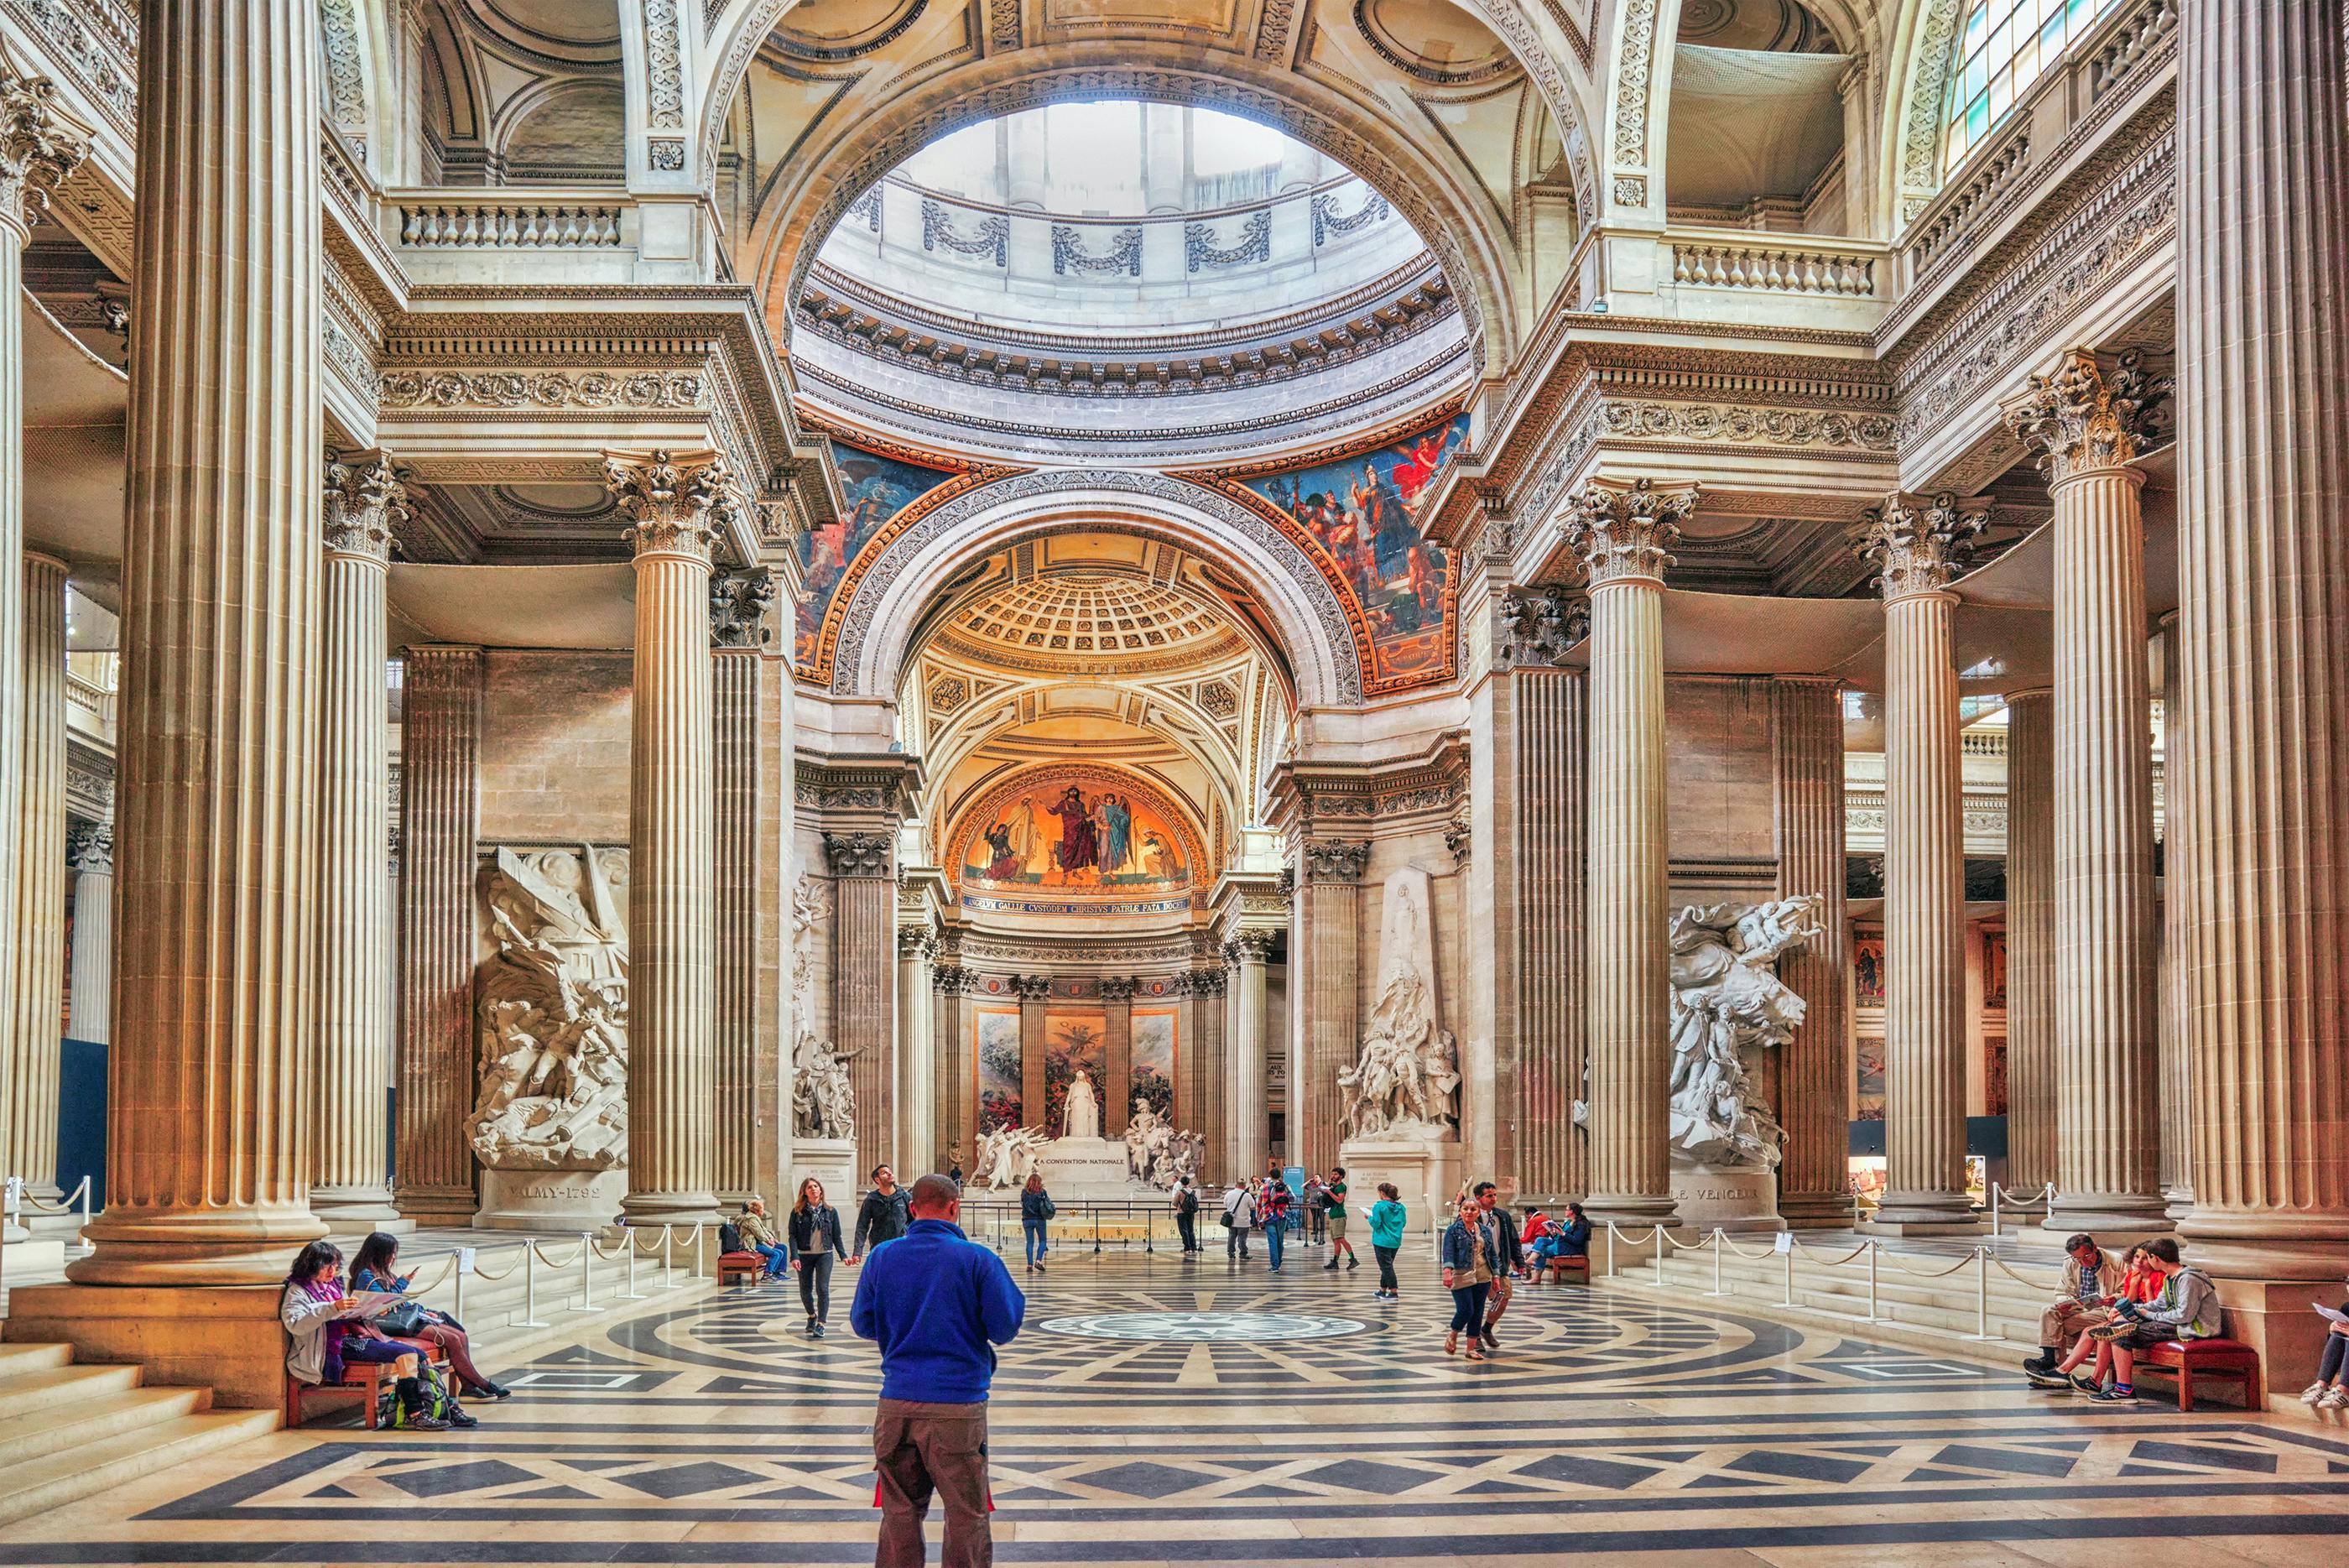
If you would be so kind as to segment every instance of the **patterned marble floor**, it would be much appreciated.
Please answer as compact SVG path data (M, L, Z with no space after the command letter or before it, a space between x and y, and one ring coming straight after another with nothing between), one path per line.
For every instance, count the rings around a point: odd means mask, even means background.
M1327 1274L1306 1251L1281 1276L1172 1255L1102 1257L1063 1250L1030 1289L1029 1328L1004 1355L991 1414L999 1559L1007 1563L1551 1563L1618 1557L1701 1565L2087 1565L2148 1552L2216 1567L2349 1561L2349 1442L2230 1413L2094 1407L1968 1365L1713 1309L1701 1294L1660 1303L1569 1287L1520 1287L1497 1362L1473 1366L1442 1355L1445 1298L1423 1261L1397 1307L1371 1300L1371 1272ZM577 1335L507 1373L518 1394L467 1435L378 1434L327 1424L278 1436L12 1528L0 1563L869 1563L874 1527L867 1428L878 1367L873 1348L845 1334L845 1272L831 1339L808 1341L792 1290L700 1290L580 1318Z

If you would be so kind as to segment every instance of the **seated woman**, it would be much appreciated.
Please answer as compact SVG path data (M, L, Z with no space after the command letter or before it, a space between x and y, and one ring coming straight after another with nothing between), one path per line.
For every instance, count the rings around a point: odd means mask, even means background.
M481 1374L471 1356L469 1334L453 1318L437 1309L422 1308L426 1322L412 1336L419 1342L439 1348L460 1380L461 1394L493 1399L506 1398L511 1391ZM366 1237L351 1266L352 1291L404 1293L413 1277L398 1272L398 1239L386 1232L376 1231Z
M2084 1331L2067 1355L2051 1374L2026 1368L2026 1376L2035 1388L2073 1389L2091 1396L2100 1392L2115 1366L2111 1344ZM2104 1309L2090 1320L2090 1328L2112 1322L2119 1302L2147 1304L2158 1301L2164 1287L2164 1276L2153 1268L2147 1249L2141 1242L2127 1252L2119 1290L2103 1303ZM2093 1370L2083 1375L2078 1369L2093 1355Z
M751 1196L733 1222L743 1241L763 1260L761 1278L767 1281L779 1280L791 1272L792 1255L768 1217L761 1198Z
M2301 1397L2302 1402L2319 1409L2338 1411L2349 1408L2349 1322L2330 1319L2320 1355L2317 1377Z
M1533 1239L1531 1250L1537 1270L1552 1267L1560 1258L1587 1258L1591 1228L1579 1203L1568 1202L1564 1220L1551 1219L1544 1220L1542 1233Z
M446 1421L429 1413L419 1376L419 1358L429 1355L428 1347L418 1342L390 1338L360 1317L361 1304L346 1291L341 1278L342 1254L331 1243L322 1240L308 1243L297 1255L283 1288L279 1315L291 1341L286 1359L288 1373L298 1382L312 1386L343 1383L347 1363L389 1364L396 1379L396 1394L409 1427L429 1431L477 1424L460 1411Z

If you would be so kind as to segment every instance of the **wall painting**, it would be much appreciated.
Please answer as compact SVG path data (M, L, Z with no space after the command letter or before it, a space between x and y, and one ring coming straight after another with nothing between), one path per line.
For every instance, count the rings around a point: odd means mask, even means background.
M1064 1113L1067 1090L1080 1066L1090 1075L1099 1100L1106 1081L1106 1018L1100 1012L1052 1012L1048 1013L1045 1031L1045 1081L1046 1114L1043 1124L1051 1137L1064 1136ZM1107 1127L1107 1106L1100 1107L1103 1127Z
M1144 916L1187 913L1205 881L1198 840L1187 818L1158 789L1123 771L1075 764L1053 764L1024 772L992 789L965 812L948 837L956 846L949 857L965 910L1009 914Z
M1020 1012L1017 1006L1007 1008L978 1007L973 1011L974 1060L977 1077L979 1129L982 1133L1002 1127L1021 1125L1023 1086Z
M1174 1122L1174 1084L1178 1017L1174 1010L1144 1010L1138 1007L1133 1012L1130 1038L1130 1065L1133 1096L1143 1100L1162 1117Z

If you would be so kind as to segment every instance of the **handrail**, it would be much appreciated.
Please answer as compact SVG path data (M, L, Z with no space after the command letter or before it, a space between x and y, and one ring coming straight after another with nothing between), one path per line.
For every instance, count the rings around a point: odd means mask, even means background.
M1210 223L1336 192L1350 184L1360 184L1375 194L1375 188L1350 172L1329 180L1210 209L1169 213L1112 214L1063 213L1039 207L1006 205L936 190L894 173L884 177L882 183L920 198L973 213L1058 223L1079 227L1115 228L1189 223Z

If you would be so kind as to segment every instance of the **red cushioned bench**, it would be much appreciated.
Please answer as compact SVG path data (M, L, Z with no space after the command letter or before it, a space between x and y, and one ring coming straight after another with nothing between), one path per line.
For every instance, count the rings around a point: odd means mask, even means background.
M2136 1353L2136 1366L2140 1374L2148 1367L2176 1374L2179 1411L2192 1411L2194 1378L2199 1375L2217 1374L2241 1381L2245 1410L2257 1413L2266 1408L2263 1376L2258 1352L2241 1342L2222 1338L2207 1338L2199 1340L2165 1342Z
M372 1430L379 1428L379 1392L396 1381L395 1364L355 1362L346 1364L344 1381L331 1384L304 1384L288 1376L285 1388L285 1422L287 1428L297 1428L305 1423L305 1397L321 1395L353 1396L362 1398L366 1428ZM445 1356L436 1354L430 1364L447 1378L450 1371Z
M765 1265L763 1257L756 1252L738 1251L721 1254L717 1261L717 1278L720 1287L739 1282L755 1284Z

